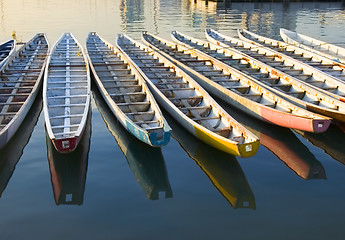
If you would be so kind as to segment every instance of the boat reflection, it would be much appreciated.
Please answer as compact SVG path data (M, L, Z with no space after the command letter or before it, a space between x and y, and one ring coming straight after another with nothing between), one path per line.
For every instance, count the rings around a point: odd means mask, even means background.
M260 143L275 155L300 177L306 180L313 179L326 179L326 174L323 166L310 151L298 138L290 129L273 125L254 119L235 109L229 107L219 100L226 111L227 111L237 120L256 135L260 138Z
M40 92L37 97L27 115L19 128L15 134L12 138L4 147L0 149L0 197L5 189L14 171L15 167L22 155L25 147L29 141L34 128L35 127L42 109L42 97Z
M345 165L345 132L344 130L339 128L338 126L331 124L328 130L323 133L319 134L313 134L301 131L295 131L299 134L306 139L312 144L317 147L323 150L325 150L323 151L334 159Z
M254 195L242 170L235 156L221 151L206 144L185 131L183 127L179 125L176 121L172 119L167 112L163 111L164 115L172 129L172 137L178 141L180 145L185 151L197 164L206 174L213 184L228 201L233 208L250 208L255 209L256 207Z
M148 199L153 200L159 199L159 192L165 192L165 198L173 198L172 190L169 181L167 171L162 153L160 148L152 147L140 141L129 133L117 120L106 104L98 90L93 85L92 91L97 107L103 118L109 130L114 137L117 143L127 160L129 166L135 177L137 182L140 186Z
M88 156L90 144L91 128L91 113L90 111L83 136L80 141L77 147L73 152L67 153L59 153L55 148L47 133L46 134L47 154L54 196L56 205L82 205L84 197L85 184L87 172L88 160Z

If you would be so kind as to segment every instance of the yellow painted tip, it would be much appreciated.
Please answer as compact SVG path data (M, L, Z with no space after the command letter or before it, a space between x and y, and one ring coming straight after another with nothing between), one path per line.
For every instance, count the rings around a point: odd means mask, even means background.
M12 37L15 41L17 39L16 35L16 31L12 31Z

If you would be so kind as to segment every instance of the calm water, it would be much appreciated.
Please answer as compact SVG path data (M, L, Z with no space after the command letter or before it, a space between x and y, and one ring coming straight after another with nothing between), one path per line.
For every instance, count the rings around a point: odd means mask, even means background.
M28 117L15 137L0 153L0 239L129 239L344 239L345 233L343 221L345 214L345 133L334 127L321 135L304 134L258 122L236 111L233 115L260 137L262 144L256 156L244 159L225 154L209 147L190 136L172 120L168 120L173 129L174 138L164 148L152 149L139 142L127 133L110 113L97 91L93 91L94 98L87 132L79 148L72 155L60 155L53 151L51 144L46 138L41 98L37 99ZM191 0L44 0L0 0L0 42L10 38L14 30L19 40L27 41L37 32L46 32L49 40L52 45L63 32L71 31L83 44L89 31L96 31L107 40L114 42L117 33L123 32L139 40L142 29L168 38L171 30L177 30L195 37L204 38L203 31L207 26L234 37L238 28L245 28L267 36L279 38L279 27L298 31L333 43L344 44L345 10L337 3L296 3L286 4L242 3L223 5ZM223 104L227 110L233 112L231 108Z

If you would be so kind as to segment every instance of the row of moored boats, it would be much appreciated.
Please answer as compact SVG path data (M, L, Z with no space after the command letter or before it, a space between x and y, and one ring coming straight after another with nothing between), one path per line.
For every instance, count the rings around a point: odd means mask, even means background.
M223 151L237 156L248 157L257 153L260 139L238 122L213 99L210 94L258 119L280 126L309 132L320 133L326 131L332 121L336 123L345 122L345 49L313 39L281 28L282 39L291 44L260 36L246 30L238 31L239 38L228 37L211 29L205 29L207 41L191 37L176 31L172 32L173 43L146 32L142 34L143 44L123 34L118 35L116 47L94 32L88 35L85 50L71 33L65 33L50 50L45 34L38 34L16 51L16 42L12 40L0 45L0 147L4 146L14 134L29 110L43 82L43 106L47 133L58 152L71 152L76 148L83 134L89 113L91 93L91 75L108 106L121 124L133 135L150 146L157 147L165 145L169 142L171 129L161 113L160 106L164 109L191 134L208 144Z

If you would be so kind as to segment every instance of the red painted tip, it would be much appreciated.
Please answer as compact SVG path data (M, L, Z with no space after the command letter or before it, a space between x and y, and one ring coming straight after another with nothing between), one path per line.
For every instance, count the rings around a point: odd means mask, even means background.
M57 151L62 153L66 153L74 151L78 143L77 138L67 138L65 139L59 139L53 140L54 147L55 147Z

